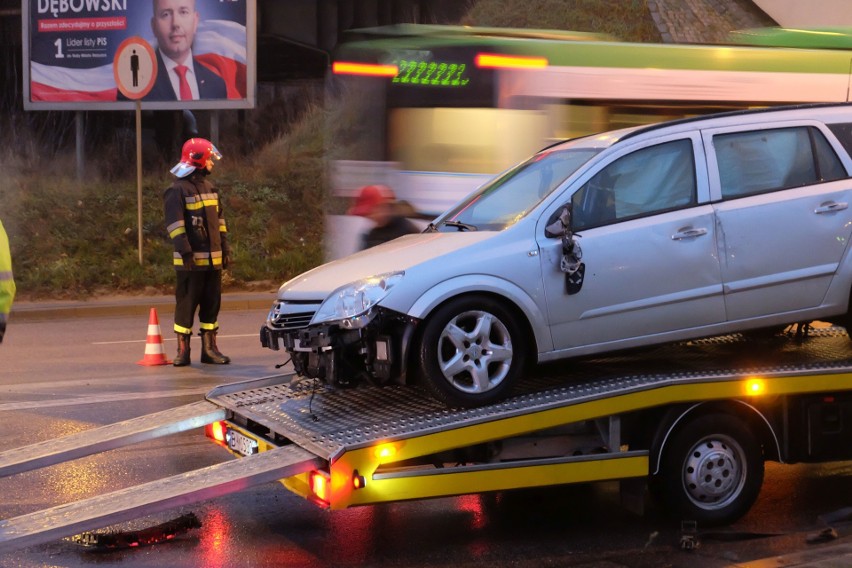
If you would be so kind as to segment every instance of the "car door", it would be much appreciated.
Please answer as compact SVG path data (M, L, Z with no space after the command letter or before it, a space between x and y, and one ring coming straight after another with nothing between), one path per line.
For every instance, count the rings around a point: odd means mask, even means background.
M842 147L832 145L833 135L820 124L811 121L777 125L722 128L702 132L708 153L708 166L718 225L721 267L728 321L733 321L814 308L822 305L850 238L852 183L838 154Z
M597 351L622 346L640 345L678 337L681 330L724 322L725 314L715 236L714 212L709 200L706 165L699 133L662 137L617 151L606 161L597 165L568 189L551 207L547 208L537 229L548 317L556 350ZM582 255L583 278L581 286L566 287L566 274L560 270L563 246L559 238L547 238L544 228L552 222L562 203L572 203L572 226Z

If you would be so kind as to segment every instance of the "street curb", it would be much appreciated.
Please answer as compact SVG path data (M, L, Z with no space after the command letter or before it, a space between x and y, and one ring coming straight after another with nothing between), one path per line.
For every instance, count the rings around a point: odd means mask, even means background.
M148 316L152 307L160 313L170 313L174 310L175 302L174 298L169 296L157 297L132 297L121 299L82 301L70 301L20 302L13 304L9 319L10 323L55 320L88 317L126 316ZM223 295L222 299L221 310L242 310L269 309L275 298L275 292L266 294L236 295Z

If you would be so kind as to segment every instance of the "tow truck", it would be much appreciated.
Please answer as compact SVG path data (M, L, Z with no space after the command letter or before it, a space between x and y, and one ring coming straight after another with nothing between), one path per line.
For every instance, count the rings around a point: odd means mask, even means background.
M412 386L363 386L351 389L332 389L314 380L288 374L218 386L196 403L0 453L0 475L6 476L202 426L209 437L239 458L184 474L0 521L0 551L39 544L139 518L275 480L309 501L330 510L388 502L566 484L618 480L624 505L641 514L646 490L661 501L677 520L707 526L732 522L749 510L760 490L765 459L786 463L852 459L852 343L843 328L799 326L774 336L730 335L542 366L510 398L491 406L452 410Z

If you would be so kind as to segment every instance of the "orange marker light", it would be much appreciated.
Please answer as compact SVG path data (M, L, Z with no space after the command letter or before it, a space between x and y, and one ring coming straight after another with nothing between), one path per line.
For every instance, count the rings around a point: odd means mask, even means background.
M351 62L337 61L332 64L332 72L339 75L344 74L353 75L395 77L399 72L397 65L390 65L372 64Z
M542 57L520 56L513 56L498 54L480 53L476 55L475 61L476 67L482 68L530 69L541 68L547 67L549 62L546 58Z
M757 378L751 378L746 381L746 394L753 396L764 394L765 390L765 383L763 379Z
M358 470L353 471L352 484L354 489L361 489L366 487L366 481L365 477L359 474Z
M384 461L396 455L397 449L395 445L387 443L389 444L382 444L377 447L375 451L376 457Z

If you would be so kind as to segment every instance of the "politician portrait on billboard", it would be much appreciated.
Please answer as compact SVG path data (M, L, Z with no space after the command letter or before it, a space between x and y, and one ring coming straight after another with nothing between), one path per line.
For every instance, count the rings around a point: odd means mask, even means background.
M128 101L128 92L139 93L142 101L164 103L159 108L179 108L191 101L248 101L250 88L248 70L250 38L247 25L254 0L28 0L29 8L27 30L29 37L29 103L37 108L39 103L96 103L95 108L104 108L109 102ZM129 40L133 43L133 52L127 58L126 69L114 69L121 45ZM121 82L124 75L132 77L132 84L125 89ZM138 62L151 53L153 58L147 66Z

